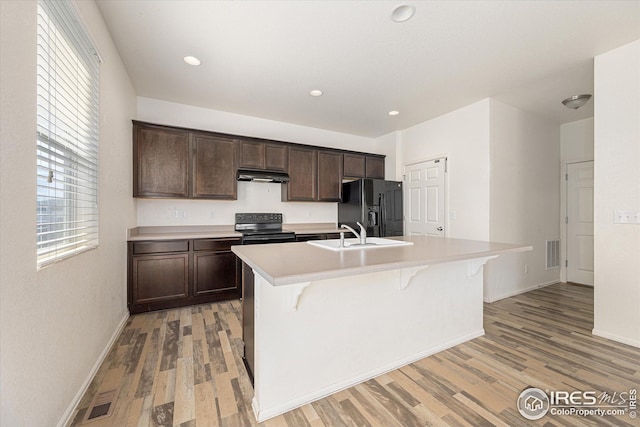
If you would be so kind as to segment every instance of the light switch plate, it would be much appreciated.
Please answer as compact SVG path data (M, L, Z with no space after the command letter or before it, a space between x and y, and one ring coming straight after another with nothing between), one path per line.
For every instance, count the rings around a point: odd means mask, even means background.
M615 210L614 215L614 224L640 224L640 211Z

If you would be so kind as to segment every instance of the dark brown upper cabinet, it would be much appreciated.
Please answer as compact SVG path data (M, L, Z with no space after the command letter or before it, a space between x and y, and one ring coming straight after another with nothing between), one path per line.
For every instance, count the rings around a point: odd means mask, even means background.
M341 152L317 150L302 147L293 146L289 148L289 183L282 185L282 201L340 201L342 190L342 177L343 161Z
M311 149L294 146L290 146L289 149L288 161L289 165L288 172L290 180L288 183L282 185L282 201L317 201L318 193L318 150Z
M384 157L367 155L365 161L366 165L366 169L365 178L374 178L385 179L385 170Z
M343 154L338 152L322 151L318 151L318 201L341 201L342 195L343 160Z
M290 181L282 186L282 201L315 201L330 202L341 201L342 179L385 178L384 156L380 155L347 151L211 132L152 124L133 120L134 197L219 199L232 200L237 199L237 168L285 172L289 174Z
M344 153L344 159L343 163L344 167L344 178L374 178L385 179L385 173L384 156L352 153Z
M169 129L163 127L135 125L134 129L133 146L134 170L134 186L133 193L134 197L158 197L185 198L189 197L190 183L190 176L189 133L185 131Z
M343 173L345 178L361 178L365 177L365 155L357 154L345 153L343 156L343 161L344 169Z
M215 134L191 132L191 130L155 125L134 121L133 141L134 175L133 197L237 199L237 190L236 171L237 167L236 152L236 143L234 138Z
M196 198L225 199L235 200L237 196L237 188L236 173L237 167L235 143L235 139L193 133L193 187L191 197Z
M238 146L239 167L242 168L286 172L288 163L287 148L284 144L270 143L262 141L257 141L249 139L239 139Z
M271 171L279 171L286 172L288 168L288 149L286 145L280 144L273 144L265 143L265 169Z
M238 160L240 168L259 169L264 169L265 165L265 144L262 142L247 140L238 140Z

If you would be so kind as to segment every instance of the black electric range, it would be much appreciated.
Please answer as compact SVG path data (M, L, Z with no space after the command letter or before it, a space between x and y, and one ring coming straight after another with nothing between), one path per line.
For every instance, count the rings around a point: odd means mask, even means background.
M283 215L280 213L235 213L235 230L242 233L242 245L290 242L295 242L295 232L282 230L282 225Z

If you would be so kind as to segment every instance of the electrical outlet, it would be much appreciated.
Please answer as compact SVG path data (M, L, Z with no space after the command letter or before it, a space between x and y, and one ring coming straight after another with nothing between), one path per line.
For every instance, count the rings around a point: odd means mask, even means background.
M174 219L182 219L186 218L187 215L186 210L176 209L171 209L170 212L170 217Z
M524 273L527 274L528 274L529 269L528 264L525 264L524 267Z

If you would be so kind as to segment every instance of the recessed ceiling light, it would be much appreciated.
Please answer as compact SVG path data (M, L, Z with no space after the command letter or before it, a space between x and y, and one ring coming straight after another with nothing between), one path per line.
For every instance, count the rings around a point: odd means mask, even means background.
M397 116L399 113L399 111L393 110L391 111L389 111L388 114L390 116Z
M320 90L311 90L310 93L310 95L314 97L318 97L323 95L323 92Z
M415 13L415 6L411 5L400 5L394 9L391 15L392 21L400 23L405 22L412 18Z
M182 59L184 59L184 62L190 65L195 66L199 66L201 63L201 61L197 58L193 56L186 56Z

